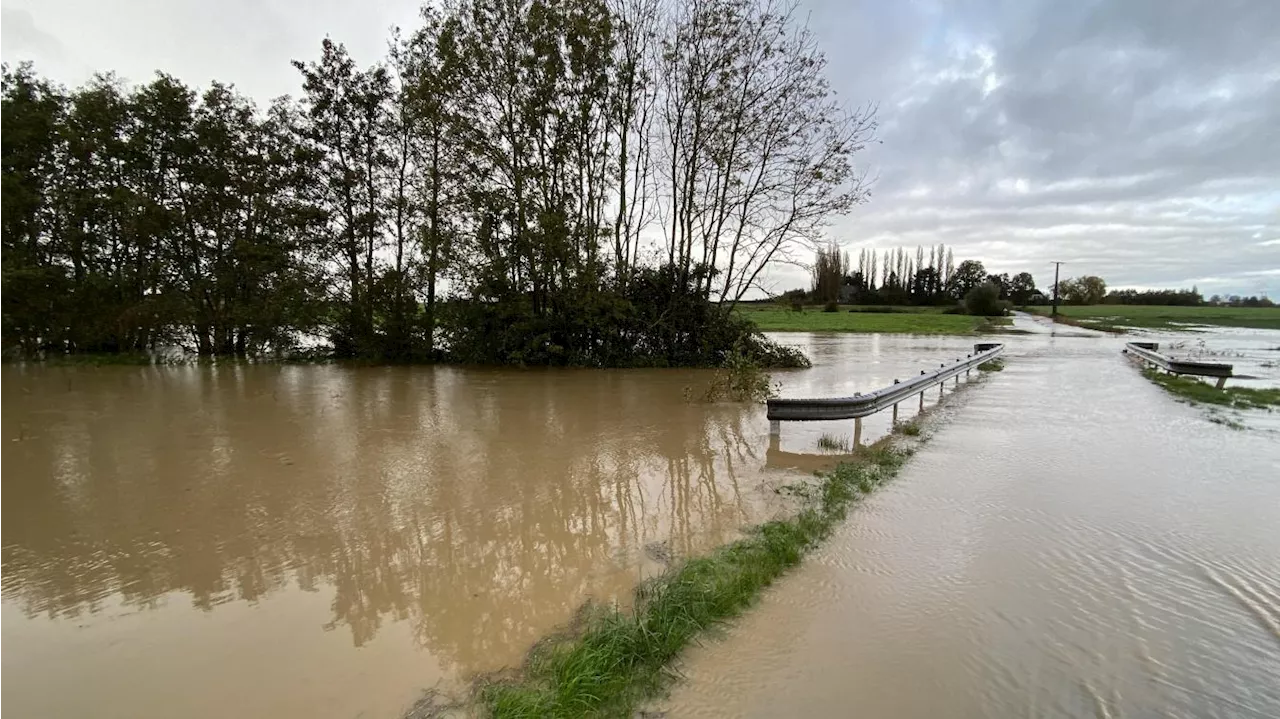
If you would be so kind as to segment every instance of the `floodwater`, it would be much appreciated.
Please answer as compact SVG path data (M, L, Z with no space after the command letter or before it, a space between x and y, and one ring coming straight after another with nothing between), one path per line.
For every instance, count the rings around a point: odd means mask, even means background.
M660 707L669 718L727 716L1014 717L1280 717L1280 434L1246 420L1246 431L1213 424L1204 410L1177 403L1118 355L1124 339L1070 331L1055 336L1037 322L1036 335L1011 337L1006 369L947 408L934 436L891 483L860 505L824 547L766 594L764 600L719 638L689 651L680 669L686 679ZM1226 331L1195 336L1208 347L1280 346L1280 333Z
M566 623L585 600L626 602L636 582L681 556L733 539L743 527L791 510L773 489L836 458L815 448L823 433L852 439L852 422L787 424L772 442L762 406L688 403L710 378L709 372L267 366L3 368L3 694L13 717L365 717L397 719L430 692L459 697L475 676L516 665L535 640ZM820 555L783 581L720 642L693 651L671 715L893 715L1142 715L1152 706L1178 716L1280 714L1280 584L1280 442L1275 432L1214 426L1202 411L1174 403L1119 357L1122 340L1018 318L1006 370L955 396L949 384L938 434L891 485L858 508ZM972 352L972 338L778 334L813 357L815 368L775 374L784 396L834 396L875 389ZM888 431L890 416L866 419L862 439L871 442Z
M455 696L477 675L516 665L536 639L569 621L585 600L627 602L637 581L662 570L668 561L734 539L741 528L791 510L773 489L810 469L820 427L791 428L771 451L763 406L690 404L684 390L699 391L712 376L706 371L485 370L442 367L376 368L267 366L63 368L3 367L3 692L12 717L400 717L429 690ZM783 337L810 350L822 367L777 375L787 394L866 391L971 341L823 337ZM888 430L887 420L864 431L867 442ZM848 423L827 430L850 434Z

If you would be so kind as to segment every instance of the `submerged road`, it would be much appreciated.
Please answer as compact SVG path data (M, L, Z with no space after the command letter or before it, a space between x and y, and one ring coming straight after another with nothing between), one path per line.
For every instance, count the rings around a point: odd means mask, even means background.
M1122 339L1036 336L1010 342L1006 369L944 411L953 414L893 482L855 509L835 536L725 633L688 654L681 669L686 678L660 708L670 717L747 716L981 717L985 716L1110 717L1280 717L1280 443L1274 430L1239 431L1210 422L1203 410L1176 403L1117 356Z

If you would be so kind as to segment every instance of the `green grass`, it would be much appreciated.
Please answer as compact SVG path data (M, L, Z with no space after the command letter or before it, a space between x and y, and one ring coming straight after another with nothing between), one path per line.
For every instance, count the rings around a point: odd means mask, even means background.
M910 453L883 442L860 449L856 461L842 463L797 495L808 500L794 518L768 522L750 530L747 537L720 548L706 556L691 559L637 588L632 611L598 606L584 611L572 628L539 644L530 654L518 675L481 685L479 697L494 718L544 717L631 716L642 701L657 694L673 679L670 664L697 636L742 613L757 600L764 588L800 562L805 555L831 534L852 504L894 475Z
M1151 368L1143 368L1143 375L1177 397L1193 403L1198 403L1229 407L1235 409L1259 409L1280 406L1280 388L1249 388L1229 385L1219 390L1213 385L1188 376L1165 374Z
M1003 370L1005 366L1003 359L999 358L989 360L977 366L978 371L991 372L998 372Z
M1070 306L1064 305L1059 308L1060 315L1071 324L1104 331L1123 332L1128 328L1173 330L1182 329L1182 325L1194 324L1267 329L1280 329L1280 308L1142 306L1138 305L1108 305ZM1030 307L1028 311L1048 316L1052 310L1048 307Z
M922 429L918 421L912 420L913 421L904 422L899 424L895 427L894 431L904 435L913 437L920 436L922 432Z
M817 441L817 446L821 449L837 451L848 451L849 447L849 440L846 438L838 437L834 435L823 433Z
M739 305L738 311L751 320L763 331L851 332L856 333L894 333L948 335L968 335L1009 322L1008 318L986 318L955 314L943 314L944 307L894 307L889 311L849 311L852 307L842 305L839 312L823 312L821 306L808 307L802 312L795 312L788 307L772 304Z

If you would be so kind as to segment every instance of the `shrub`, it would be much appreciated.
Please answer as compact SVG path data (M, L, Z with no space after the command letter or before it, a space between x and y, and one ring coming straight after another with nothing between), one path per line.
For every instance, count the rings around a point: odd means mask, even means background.
M978 316L993 317L1005 315L1005 309L1001 306L1000 289L995 283L985 282L972 289L964 296L964 307L968 314Z
M710 402L724 401L743 402L761 402L775 395L775 388L770 385L770 375L756 360L752 355L745 352L739 347L730 352L716 374L703 397L703 401Z
M795 312L803 312L804 306L801 301L796 300L791 302L791 310Z
M838 303L835 301L829 301L824 305L823 312L831 313L838 312Z

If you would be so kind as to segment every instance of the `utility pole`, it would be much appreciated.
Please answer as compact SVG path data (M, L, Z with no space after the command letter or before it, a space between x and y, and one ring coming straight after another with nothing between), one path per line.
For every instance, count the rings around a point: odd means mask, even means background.
M1063 262L1053 262L1055 265L1055 279L1053 287L1053 300L1051 316L1056 317L1058 314L1059 298L1059 275L1060 267Z

